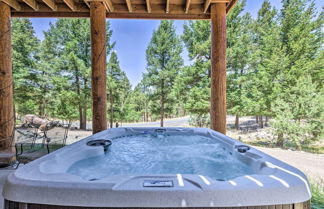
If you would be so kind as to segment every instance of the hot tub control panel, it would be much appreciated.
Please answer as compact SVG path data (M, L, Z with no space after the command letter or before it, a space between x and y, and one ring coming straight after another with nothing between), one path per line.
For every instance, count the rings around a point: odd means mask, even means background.
M143 185L143 187L173 187L173 181L171 180L144 180Z

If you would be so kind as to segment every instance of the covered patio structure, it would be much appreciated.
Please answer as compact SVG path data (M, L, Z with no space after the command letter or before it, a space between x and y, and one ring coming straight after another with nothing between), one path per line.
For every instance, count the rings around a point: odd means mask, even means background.
M226 135L226 15L238 0L0 0L0 162L12 161L14 157L14 151L12 148L14 133L15 115L13 103L12 47L11 40L11 23L10 19L13 17L30 17L34 18L47 17L64 18L62 17L85 18L90 18L91 26L92 70L92 89L93 133L107 129L106 86L106 58L105 54L106 22L106 18L147 19L207 19L211 20L211 39L212 43L211 50L211 89L210 106L211 128Z

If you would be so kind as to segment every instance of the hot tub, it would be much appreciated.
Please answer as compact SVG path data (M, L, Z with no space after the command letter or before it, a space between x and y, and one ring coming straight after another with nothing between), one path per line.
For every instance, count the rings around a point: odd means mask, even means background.
M301 208L309 207L309 200L311 196L309 184L305 175L297 169L240 142L212 130L203 128L119 128L108 130L95 134L69 146L65 147L39 159L27 164L9 176L4 187L5 208L82 208L178 208L183 207L206 208L262 206L266 208L278 207Z

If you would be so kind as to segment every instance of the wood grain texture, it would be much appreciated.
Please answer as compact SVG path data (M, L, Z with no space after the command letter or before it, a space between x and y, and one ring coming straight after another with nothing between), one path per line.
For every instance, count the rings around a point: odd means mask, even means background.
M11 146L13 142L14 119L13 100L13 86L12 63L12 57L11 34L10 9L8 5L0 1L0 151L6 151L11 152Z
M158 15L160 15L160 19L179 19L179 16L173 16L176 15L181 14L183 19L203 19L202 16L210 16L210 5L216 3L226 3L228 10L231 6L234 6L236 0L0 0L7 3L13 8L15 8L12 12L12 17L82 17L89 16L90 11L89 4L92 1L98 1L103 2L108 12L113 14L114 17L119 18L142 19L157 19ZM89 15L85 15L86 11Z
M211 5L211 35L212 39L211 56L211 92L210 107L211 129L212 129L224 134L226 134L226 3L217 3Z
M42 0L46 5L54 11L57 11L57 4L53 1L55 0Z
M33 10L38 11L39 10L39 6L37 2L35 1L37 0L21 0L33 9Z
M90 3L90 12L91 34L91 44L92 58L91 56L92 64L92 98L93 102L92 109L92 118L93 134L107 129L107 108L106 101L107 103L106 86L106 10L104 4L101 2L95 1Z
M17 2L19 1L13 0L0 0L1 3L1 1L5 3L16 10L19 11L21 10L21 7L19 3Z

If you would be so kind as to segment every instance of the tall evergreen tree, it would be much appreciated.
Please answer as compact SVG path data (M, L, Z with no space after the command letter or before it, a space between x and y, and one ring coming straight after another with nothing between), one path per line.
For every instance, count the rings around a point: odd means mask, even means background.
M58 19L51 27L48 32L48 38L55 40L56 44L55 48L55 53L58 57L56 65L57 74L62 74L60 75L66 79L59 79L61 82L66 81L66 85L61 85L64 91L74 91L77 96L75 98L78 108L80 125L80 129L86 129L87 113L90 105L91 91L90 93L91 85L90 79L91 59L91 52L90 45L91 47L90 34L90 22L86 19ZM112 46L110 43L110 38L112 33L109 27L111 26L107 23L107 39L106 37L107 55L108 55Z
M154 31L150 42L148 47L146 51L147 68L147 74L148 84L152 89L151 100L159 101L152 109L154 113L159 113L160 117L160 124L163 128L165 115L172 112L172 105L175 101L171 94L172 87L176 76L179 70L183 63L183 61L181 57L182 47L180 40L176 33L173 21L162 20L157 30Z
M34 30L32 24L30 20L25 18L14 18L12 21L12 27L13 63L14 89L14 98L18 113L23 114L37 113L40 102L39 97L35 97L38 92L39 79L41 78L41 74L38 70L37 65L39 58L39 45L40 41L36 38Z
M112 128L115 122L123 122L127 117L127 100L131 90L131 86L129 81L124 71L121 70L116 52L112 51L110 59L107 68L107 82L108 98L107 96L108 102L108 112L109 118L110 128Z
M324 97L321 87L321 82L322 78L318 77L318 71L320 67L322 70L324 65L321 50L323 34L322 30L323 22L323 13L317 17L314 1L305 0L282 0L283 5L280 17L280 37L281 47L284 53L287 63L284 69L279 72L274 93L279 96L272 108L275 114L274 129L278 137L277 142L279 146L284 146L284 138L290 138L294 145L299 147L303 144L310 142L313 139L318 139L324 132L322 113L324 108L323 102L318 102L318 97ZM302 130L303 134L293 134L287 130L295 126L294 130ZM284 126L275 124L287 124L291 127ZM317 104L316 107L311 104Z
M250 67L252 48L252 29L251 27L253 22L251 15L248 13L242 16L242 13L246 4L246 0L243 0L238 2L237 6L233 9L231 13L228 17L227 26L227 94L227 102L228 112L236 116L235 125L236 129L239 129L239 117L245 115L246 115L245 103L247 78L248 72Z
M276 75L284 69L287 61L281 48L279 37L280 36L278 21L278 17L276 9L271 6L270 2L267 0L263 2L261 9L258 12L258 16L253 25L253 50L246 88L245 109L248 114L260 116L259 121L262 128L263 124L262 116L269 117L273 115L271 109L272 102L275 100L276 96L273 91L277 80Z

